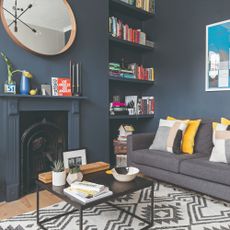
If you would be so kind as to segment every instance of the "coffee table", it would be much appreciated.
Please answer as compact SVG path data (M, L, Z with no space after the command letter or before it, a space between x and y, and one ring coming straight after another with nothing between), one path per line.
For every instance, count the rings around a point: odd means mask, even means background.
M60 187L53 187L52 184L46 184L38 180L36 181L37 189L37 223L39 227L45 230L47 229L42 225L45 223L62 217L73 213L79 211L79 229L83 230L83 211L88 208L90 208L102 203L106 203L134 217L148 225L141 229L148 229L153 226L153 220L154 198L154 184L151 180L140 177L135 178L132 182L119 182L114 179L112 175L108 175L104 171L100 172L94 173L84 176L84 180L90 181L95 183L102 184L108 187L113 193L113 195L86 204L82 204L75 199L71 197L64 194L63 190L66 186ZM123 209L117 205L110 202L112 200L117 198L143 189L151 186L151 202L150 220L144 219L128 211ZM39 193L40 189L48 190L50 192L63 200L77 209L49 218L47 218L41 221L39 215L40 211L39 202Z

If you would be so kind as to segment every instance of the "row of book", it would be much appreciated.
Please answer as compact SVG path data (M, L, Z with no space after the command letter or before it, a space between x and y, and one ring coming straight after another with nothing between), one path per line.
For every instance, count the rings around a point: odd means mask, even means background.
M155 104L154 97L150 96L152 97L141 97L143 98L139 99L138 106L138 113L142 115L146 115L147 113L147 115L154 114L155 106Z
M121 0L121 1L126 3L137 7L138 8L140 8L148 12L153 13L154 13L155 9L154 11L155 5L155 0Z
M109 188L103 185L98 184L86 181L79 182L77 181L73 183L72 183L70 187L64 189L64 193L69 196L79 201L80 203L85 204L89 203L96 200L101 199L105 197L111 196L113 194L112 191L109 190Z
M127 41L135 43L152 47L154 47L154 43L146 39L146 33L145 33L139 29L130 28L128 24L124 24L121 20L113 16L111 17L109 17L109 33L114 37Z
M119 63L115 63L111 62L110 64L109 62L109 76L116 77L126 78L131 79L146 80L153 81L155 80L154 69L155 68L144 68L143 65L139 65L135 63L129 64L127 68L125 69L121 68L121 66Z
M147 115L154 114L155 105L153 96L143 96L140 98L136 95L132 96L125 96L125 98L124 100L114 101L111 103L110 104L110 114L113 115Z

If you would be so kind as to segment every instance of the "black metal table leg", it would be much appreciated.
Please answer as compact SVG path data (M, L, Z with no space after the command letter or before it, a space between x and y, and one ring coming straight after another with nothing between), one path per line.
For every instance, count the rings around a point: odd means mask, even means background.
M80 208L79 213L79 230L83 230L83 212L82 208Z
M151 206L150 217L151 219L150 220L152 227L154 224L154 182L151 187Z
M37 216L37 224L39 224L39 185L37 182L36 189L36 202L37 214L36 218Z

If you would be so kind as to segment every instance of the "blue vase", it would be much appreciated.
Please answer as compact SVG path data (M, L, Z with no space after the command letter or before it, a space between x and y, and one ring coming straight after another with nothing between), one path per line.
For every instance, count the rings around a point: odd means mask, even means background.
M28 78L23 75L23 72L22 74L20 84L20 94L24 95L28 95L30 90L30 83Z

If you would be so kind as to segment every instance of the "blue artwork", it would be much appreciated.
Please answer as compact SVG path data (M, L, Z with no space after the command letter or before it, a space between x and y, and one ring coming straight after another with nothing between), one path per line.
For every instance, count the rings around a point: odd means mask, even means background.
M206 42L206 91L230 90L230 52L230 20L225 21L207 26L206 31L206 37L207 35Z

